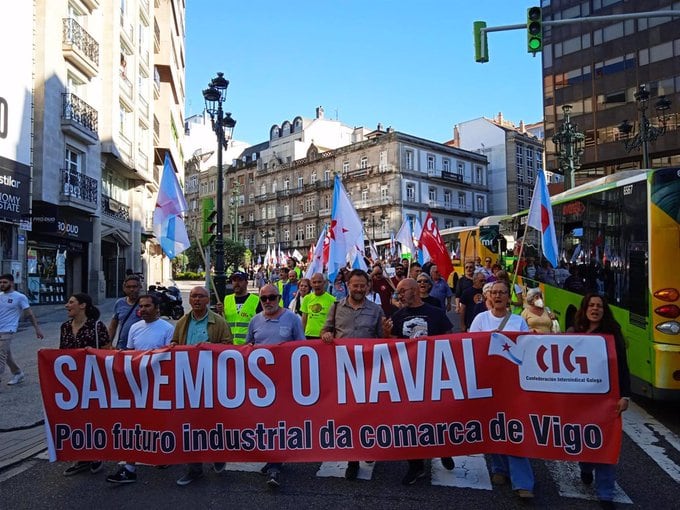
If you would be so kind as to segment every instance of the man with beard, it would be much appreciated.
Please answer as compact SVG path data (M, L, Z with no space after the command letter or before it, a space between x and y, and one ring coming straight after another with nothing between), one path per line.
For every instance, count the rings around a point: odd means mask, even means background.
M385 321L384 330L385 336L414 339L419 337L440 335L450 333L453 327L443 310L423 302L419 294L417 282L413 279L408 278L401 281L397 287L397 294L402 306L389 320ZM402 485L412 485L419 479L425 477L425 461L421 459L409 460L409 468L402 481ZM453 470L455 466L452 457L442 457L441 462L446 470Z
M248 326L246 340L247 344L262 345L273 345L285 342L305 339L305 337L300 318L297 314L286 308L280 307L280 297L277 287L271 284L266 284L260 291L260 300L262 304L263 310L252 318ZM268 463L262 468L261 473L267 476L267 485L272 488L276 488L280 486L279 476L283 463Z
M324 343L332 343L334 338L382 338L384 314L380 306L366 299L366 292L368 288L369 280L368 274L360 269L354 269L349 273L348 296L333 305L322 330L321 338ZM345 474L346 480L355 480L358 475L360 466L359 461L349 461Z

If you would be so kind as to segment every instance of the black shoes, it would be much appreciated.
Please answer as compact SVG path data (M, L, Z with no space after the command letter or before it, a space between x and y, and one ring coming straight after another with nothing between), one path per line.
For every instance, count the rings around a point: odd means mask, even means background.
M345 478L348 480L356 480L358 476L359 470L360 465L358 461L349 461L345 473Z
M279 475L279 471L271 470L267 475L267 479L266 483L268 487L276 489L276 488L280 487Z
M106 481L110 483L124 484L128 484L136 482L137 478L136 472L129 471L125 466L122 466L116 473L107 477Z
M580 474L580 478L582 482L586 485L588 485L592 484L593 480L593 473L591 472L587 472L581 471Z
M443 466L446 470L451 471L455 468L455 464L454 460L450 457L441 457L441 462Z
M420 465L410 465L408 470L405 476L403 477L402 482L403 485L411 485L415 484L418 479L425 477L426 473L424 466Z

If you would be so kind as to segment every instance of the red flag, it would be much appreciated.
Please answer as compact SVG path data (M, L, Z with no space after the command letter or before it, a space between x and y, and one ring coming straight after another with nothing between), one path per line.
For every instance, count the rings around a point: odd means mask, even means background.
M329 254L331 235L331 231L332 230L328 229L324 238L323 249L323 254L322 259L323 265L327 265L329 258Z
M429 253L433 263L437 265L438 269L444 280L447 280L453 269L452 263L447 249L436 224L429 211L424 222L424 224L419 241L420 245L425 247Z

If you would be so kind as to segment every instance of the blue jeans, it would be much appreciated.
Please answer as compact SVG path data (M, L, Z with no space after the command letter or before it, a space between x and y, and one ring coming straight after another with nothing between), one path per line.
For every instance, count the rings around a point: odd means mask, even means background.
M582 472L591 473L594 471L595 487L598 499L608 501L612 501L614 497L616 477L616 464L588 463L578 463Z
M510 477L512 488L514 490L522 489L532 491L534 487L534 477L531 465L528 458L496 454L491 454L492 468L492 473L500 473Z

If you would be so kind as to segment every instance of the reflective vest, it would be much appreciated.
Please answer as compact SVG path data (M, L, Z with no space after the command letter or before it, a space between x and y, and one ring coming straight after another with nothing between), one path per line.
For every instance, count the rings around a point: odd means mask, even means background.
M250 294L246 300L241 306L240 312L237 309L234 293L224 297L224 312L225 320L229 326L234 337L233 341L235 345L245 345L249 322L256 313L259 300L257 296Z

